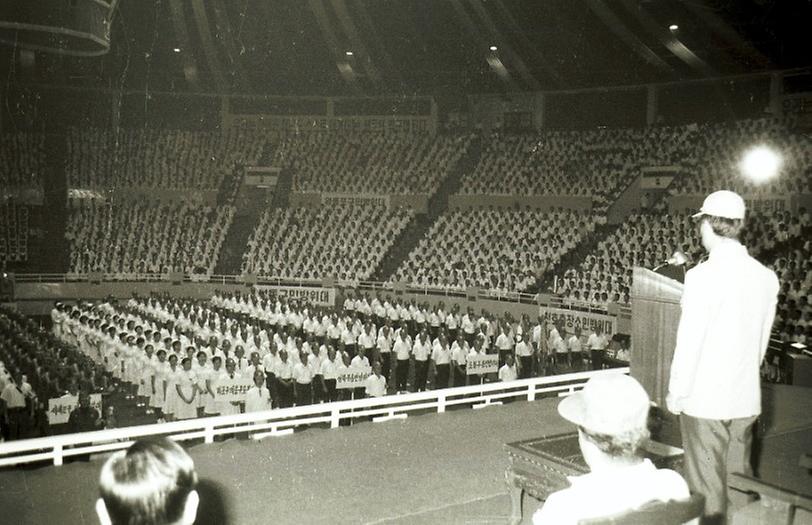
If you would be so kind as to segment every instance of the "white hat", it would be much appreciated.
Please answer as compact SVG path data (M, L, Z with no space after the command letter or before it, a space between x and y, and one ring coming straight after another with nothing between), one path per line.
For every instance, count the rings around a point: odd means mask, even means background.
M650 404L649 396L637 380L624 374L612 373L591 378L582 390L567 397L558 406L558 411L562 417L588 430L605 435L617 435L630 431L646 428Z
M707 215L731 219L744 219L745 215L745 203L741 196L734 192L726 190L721 190L710 194L705 199L699 212L693 215L694 218Z

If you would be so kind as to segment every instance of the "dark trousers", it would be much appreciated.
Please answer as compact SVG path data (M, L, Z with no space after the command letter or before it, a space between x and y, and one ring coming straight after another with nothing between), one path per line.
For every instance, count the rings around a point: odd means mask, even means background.
M266 378L266 385L270 393L272 401L274 406L278 406L278 395L276 387L276 383L277 383L276 379L275 374L271 373L267 373Z
M396 377L396 390L401 391L407 391L407 386L409 367L409 359L405 360L397 360Z
M12 408L8 410L8 423L6 433L6 439L10 441L13 440L22 439L26 429L28 419L28 415L25 408Z
M415 383L414 387L415 391L426 390L426 386L428 369L428 360L415 360Z
M440 389L448 388L450 385L450 364L440 364L435 366L436 371L435 388Z
M465 368L463 365L461 373L455 365L453 372L453 379L454 377L453 385L454 387L465 386L466 384L466 379Z
M356 356L356 344L352 343L353 344L345 344L344 348L346 352L350 355L351 358Z
M603 356L604 352L600 350L591 350L590 353L592 364L592 370L598 370L602 369L603 365Z
M295 391L296 395L296 406L302 406L312 404L313 400L312 393L312 383L304 384L300 383L296 383L296 387Z
M379 353L381 361L381 367L382 373L385 377L390 378L391 376L391 369L390 371L391 359L390 361L391 352L386 352L384 353Z
M277 381L278 404L280 408L285 408L293 406L293 384L286 384L281 381Z
M512 350L508 349L506 350L500 349L498 350L499 360L499 367L503 366L505 364L506 360L506 356L510 354Z
M336 379L323 379L321 385L322 383L322 388L320 396L321 400L325 402L332 402L338 400L338 393L336 387Z
M532 356L519 356L520 363L521 369L520 368L519 378L522 379L530 378L532 375Z
M751 455L752 445L752 428L757 416L725 420L704 419L681 414L680 421L684 452L684 472L685 478L692 492L702 493L706 499L704 515L708 523L724 523L729 501L727 487L727 474L736 472L752 475Z

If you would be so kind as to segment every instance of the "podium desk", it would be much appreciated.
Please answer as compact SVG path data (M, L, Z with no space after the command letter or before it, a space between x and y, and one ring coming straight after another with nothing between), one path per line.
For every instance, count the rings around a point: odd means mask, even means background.
M526 493L541 501L546 500L549 495L570 485L567 477L587 474L589 470L581 455L577 432L570 432L504 444L508 457L509 465L505 472L505 478L511 498L511 518L510 523L517 524L522 521L522 496ZM668 468L682 472L682 449L651 441L642 455L648 458L659 468Z

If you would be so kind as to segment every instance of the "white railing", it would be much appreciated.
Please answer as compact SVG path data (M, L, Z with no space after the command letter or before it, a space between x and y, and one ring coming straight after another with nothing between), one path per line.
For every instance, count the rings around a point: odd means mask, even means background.
M297 426L327 423L334 429L342 422L370 416L376 422L406 418L409 413L420 411L445 412L448 407L471 404L475 408L501 404L502 400L520 398L532 401L539 395L550 394L561 396L569 395L581 388L588 379L596 375L629 372L627 368L582 372L519 380L507 383L492 383L406 394L320 404L235 415L209 417L159 424L153 424L0 443L0 467L43 461L52 461L54 465L62 465L65 457L106 452L127 448L138 438L157 435L165 435L179 441L203 438L205 443L212 443L216 435L249 433L254 438L292 433Z

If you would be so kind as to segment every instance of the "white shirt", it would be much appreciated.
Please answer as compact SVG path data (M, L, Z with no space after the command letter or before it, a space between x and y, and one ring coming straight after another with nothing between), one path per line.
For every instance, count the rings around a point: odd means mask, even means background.
M293 376L296 382L300 384L307 384L311 383L314 375L311 367L300 362L293 369Z
M370 366L368 358L365 356L355 355L357 356L353 357L350 363L350 366L355 367L364 367L368 368Z
M746 248L737 242L725 240L710 253L709 259L687 272L681 301L682 311L670 376L669 392L673 398L681 399L682 410L690 416L708 419L729 419L753 416L761 413L760 365L765 354L775 313L779 284L776 274L748 255Z
M666 501L673 499L686 499L690 496L687 484L679 474L672 470L664 469L658 470L647 458L639 464L626 467L614 468L604 472L592 472L584 475L568 477L572 486L549 495L542 508L533 515L533 525L575 525L582 520L612 515L635 509L653 500Z
M513 366L509 366L506 362L499 370L498 375L500 381L502 382L515 381L518 377L515 364Z
M599 335L596 333L591 333L587 341L587 347L592 350L605 350L608 346L608 342L607 337L603 334Z
M264 386L260 388L253 386L246 392L245 403L245 412L254 412L270 410L272 409L269 389Z
M365 381L365 392L367 396L374 397L381 397L386 395L386 378L382 375L379 376L373 373Z

